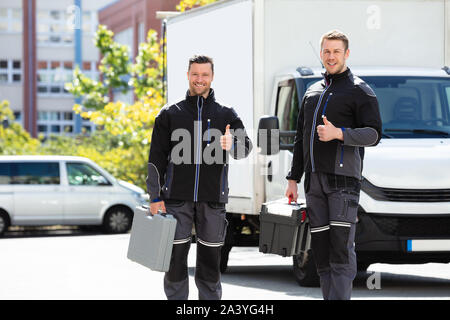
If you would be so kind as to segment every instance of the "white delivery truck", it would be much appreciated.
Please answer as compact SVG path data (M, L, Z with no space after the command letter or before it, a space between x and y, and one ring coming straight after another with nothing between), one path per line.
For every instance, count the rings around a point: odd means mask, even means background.
M403 263L450 262L450 69L444 66L450 65L450 0L409 1L381 0L376 1L362 0L225 0L172 17L165 20L167 47L167 91L169 103L182 99L187 87L186 72L189 58L195 54L205 54L213 57L215 64L215 78L213 84L218 102L235 107L256 144L258 125L262 116L276 121L281 135L280 151L273 154L262 154L260 148L254 148L249 158L231 163L229 174L230 195L227 210L229 228L222 256L222 271L226 269L229 252L233 246L248 246L258 244L259 218L262 203L283 198L287 182L285 178L292 162L292 144L298 110L303 94L310 85L321 78L321 64L318 57L319 41L322 34L331 29L340 29L348 35L350 40L350 56L348 64L354 74L364 79L374 90L378 97L383 124L383 138L378 146L366 149L357 226L356 245L359 269L363 269L374 262ZM317 278L312 256L307 246L304 251L293 259L294 273L300 285L317 285ZM298 188L303 190L303 179Z

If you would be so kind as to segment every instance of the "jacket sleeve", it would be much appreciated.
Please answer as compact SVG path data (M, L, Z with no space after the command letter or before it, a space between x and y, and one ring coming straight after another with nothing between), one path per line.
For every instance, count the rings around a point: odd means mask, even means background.
M382 131L382 125L377 98L372 90L368 85L364 83L358 86L357 97L356 101L357 101L355 113L356 128L341 128L343 131L344 141L344 145L362 147L375 146L380 142Z
M155 122L152 134L148 163L148 175L146 180L147 186L147 190L150 196L150 201L160 198L161 189L164 184L164 176L166 171L170 149L170 135L167 111L163 108L155 119Z
M298 184L302 177L304 171L303 150L303 134L304 112L304 105L306 98L304 95L302 102L297 120L297 127L296 134L294 139L293 158L291 166L291 169L285 179L291 180L295 180Z
M231 108L232 116L230 123L230 128L233 135L233 143L232 147L229 152L233 158L239 160L247 157L252 149L252 143L246 132L245 128L242 121L237 114L233 108Z

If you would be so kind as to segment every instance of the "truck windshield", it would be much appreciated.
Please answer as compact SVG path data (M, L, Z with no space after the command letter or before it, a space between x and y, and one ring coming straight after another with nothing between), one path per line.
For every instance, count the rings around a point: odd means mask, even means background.
M433 77L367 76L368 77L360 77L369 84L377 96L383 125L383 138L433 138L450 137L450 79L446 78ZM306 88L319 79L307 79L303 78L304 86Z

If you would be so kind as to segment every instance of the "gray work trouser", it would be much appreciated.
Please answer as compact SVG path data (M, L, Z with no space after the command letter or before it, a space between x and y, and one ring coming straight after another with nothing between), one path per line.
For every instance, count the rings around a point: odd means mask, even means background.
M360 188L360 181L354 178L321 173L307 173L305 180L305 191L311 230L311 245L320 279L320 283L324 299L329 300L347 300L351 298L352 284L357 272L355 248L354 246L355 230Z
M187 300L189 295L189 285L187 259L192 237L191 233L193 224L195 225L197 244L197 256L195 274L195 282L199 292L199 300L220 300L222 295L221 281L220 276L220 267L221 249L224 242L227 226L225 204L204 202L197 202L173 200L168 200L164 203L168 214L172 214L177 219L177 224L169 271L165 274L164 281L164 290L168 300Z

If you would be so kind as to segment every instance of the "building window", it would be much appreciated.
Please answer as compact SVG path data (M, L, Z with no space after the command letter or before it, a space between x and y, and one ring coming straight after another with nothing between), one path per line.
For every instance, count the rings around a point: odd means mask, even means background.
M0 59L0 83L20 83L22 79L22 74L21 61L19 60L12 60Z
M46 137L50 135L73 135L75 128L75 117L73 111L39 111L37 125L39 135L41 133ZM88 120L82 119L82 128L88 133L92 132L96 130L96 125Z
M73 19L69 16L73 14L68 12L64 10L39 10L37 13L37 37L39 45L46 45L69 46L73 45L74 32L73 27L70 23Z
M41 95L70 95L64 88L66 82L72 82L74 65L72 61L38 61L37 66L38 66L37 71L38 83L37 92ZM99 73L97 70L97 65L95 61L90 61L82 63L82 72L87 76L98 81Z
M22 112L20 111L13 111L14 115L14 122L21 124L23 126Z
M88 35L92 35L96 33L98 22L97 13L94 11L83 11L82 24L82 29L84 33Z
M66 10L38 10L37 17L37 37L39 45L52 46L72 46L74 43L74 13ZM82 16L82 31L91 37L96 31L98 23L97 13L94 11L83 11Z
M21 33L22 31L22 9L20 8L0 8L0 33L4 32L11 33Z

